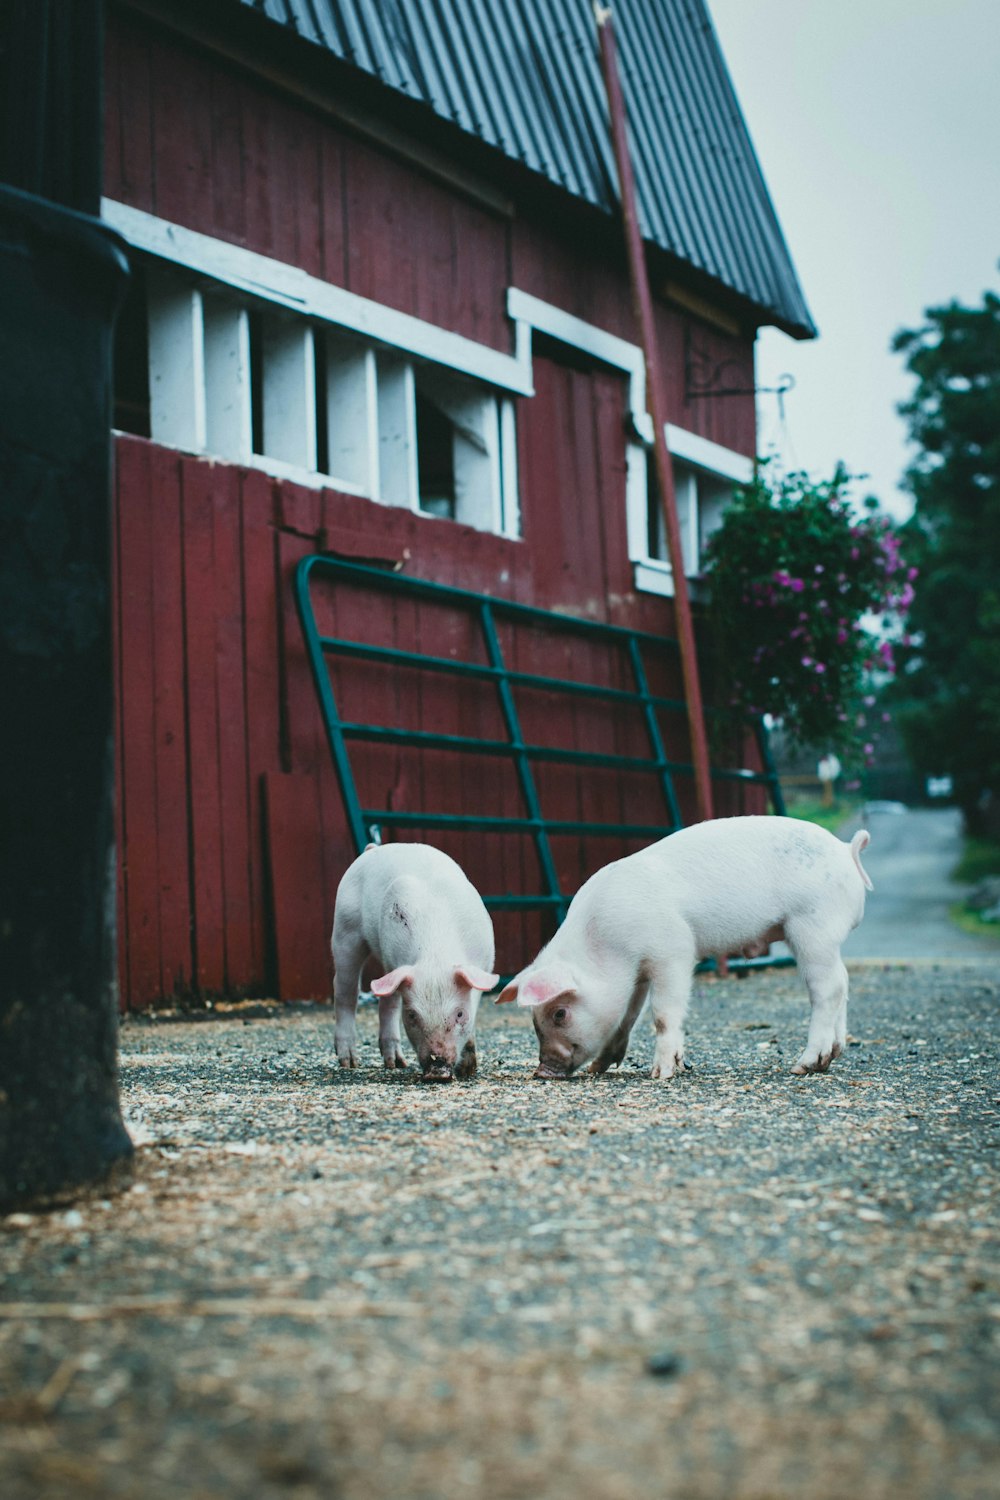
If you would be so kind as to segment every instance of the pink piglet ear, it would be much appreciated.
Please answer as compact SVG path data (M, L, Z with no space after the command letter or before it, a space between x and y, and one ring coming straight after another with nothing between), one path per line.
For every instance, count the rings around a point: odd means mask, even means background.
M495 998L494 1004L498 1004L513 1003L518 997L518 992L521 981L521 976L514 976Z
M519 1005L526 1007L536 1007L563 996L573 996L576 992L576 985L572 976L566 973L541 971L530 974L521 984L517 996Z
M455 968L455 978L457 982L470 988L485 992L491 990L498 983L500 975L494 973L490 973L473 965L462 964Z
M371 983L371 990L374 995L383 998L393 995L403 983L412 983L415 976L415 972L412 966L404 966L395 969L380 978L374 979Z

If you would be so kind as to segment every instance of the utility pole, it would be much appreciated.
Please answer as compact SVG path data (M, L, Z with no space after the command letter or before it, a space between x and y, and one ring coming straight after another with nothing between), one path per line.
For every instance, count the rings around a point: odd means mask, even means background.
M655 467L661 501L669 559L673 577L675 613L687 713L699 820L709 820L714 816L706 730L691 609L677 512L672 463L666 441L667 414L650 287L639 221L625 110L611 9L593 5L598 27L602 68L608 99L613 144L618 175L634 309L638 320L646 370L648 407L653 420Z

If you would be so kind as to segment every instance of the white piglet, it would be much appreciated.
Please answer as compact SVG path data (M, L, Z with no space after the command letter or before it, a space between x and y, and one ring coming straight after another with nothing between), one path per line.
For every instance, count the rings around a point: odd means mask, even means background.
M469 1078L476 1073L475 1021L481 993L497 984L498 975L493 973L494 937L490 916L479 894L453 859L432 846L412 842L369 847L350 865L338 888L331 944L335 971L336 1050L341 1067L357 1067L356 1012L362 969L372 956L382 972L370 985L379 1002L379 1044L385 1068L406 1067L401 1048L400 1017L420 1063L424 1079L435 1082Z
M845 1046L848 976L840 955L841 944L862 919L869 880L859 861L870 835L860 830L848 845L816 825L785 817L747 816L705 822L680 831L640 852L605 866L586 882L574 898L562 926L539 956L507 985L496 1002L514 1001L531 1008L541 1053L536 1078L566 1078L587 1062L599 1074L624 1058L632 1028L645 1001L649 1002L656 1035L652 1077L667 1080L683 1065L685 1021L696 963L703 957L762 953L771 942L784 939L792 950L809 993L811 1013L807 1042L792 1071L798 1074L826 1071Z

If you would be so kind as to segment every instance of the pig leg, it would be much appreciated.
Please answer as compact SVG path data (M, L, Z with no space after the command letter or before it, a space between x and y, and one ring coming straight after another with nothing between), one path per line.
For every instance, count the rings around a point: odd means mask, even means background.
M379 998L379 1045L385 1067L389 1069L407 1067L401 1048L400 1020L401 1012L401 997L398 991L392 995Z
M623 1020L597 1057L590 1065L589 1072L596 1075L604 1074L610 1067L620 1065L626 1055L632 1031L646 997L648 988L648 980L643 976L634 989Z
M625 1028L620 1027L614 1034L609 1042L589 1066L589 1072L596 1075L603 1074L613 1066L617 1066L624 1060L631 1032L631 1027Z
M671 959L660 965L651 974L648 996L656 1035L652 1072L652 1077L667 1081L683 1068L684 1048L684 1023L690 998L694 962L693 958Z
M338 933L335 925L333 948L335 968L334 991L335 1013L335 1045L339 1062L342 1067L356 1068L358 1064L356 1041L356 1013L361 972L369 953L367 946L359 939Z
M465 1044L454 1070L456 1079L463 1080L471 1078L477 1073L477 1052L474 1038L470 1038Z
M848 975L837 948L828 945L814 946L801 943L797 946L790 933L788 940L796 957L810 996L811 1014L806 1047L791 1070L796 1075L827 1071L832 1061L841 1054L846 1041L846 1013L848 993Z

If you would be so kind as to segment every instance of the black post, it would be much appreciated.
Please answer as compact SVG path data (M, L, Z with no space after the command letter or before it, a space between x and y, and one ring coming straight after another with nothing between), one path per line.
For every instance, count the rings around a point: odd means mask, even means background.
M119 1109L115 991L110 529L111 340L128 267L119 241L96 219L46 200L49 194L96 212L99 205L100 6L91 0L51 6L44 0L1 0L0 73L6 143L0 153L0 188L0 1209L57 1195L102 1178L132 1151ZM9 135L12 93L21 107L18 148Z

